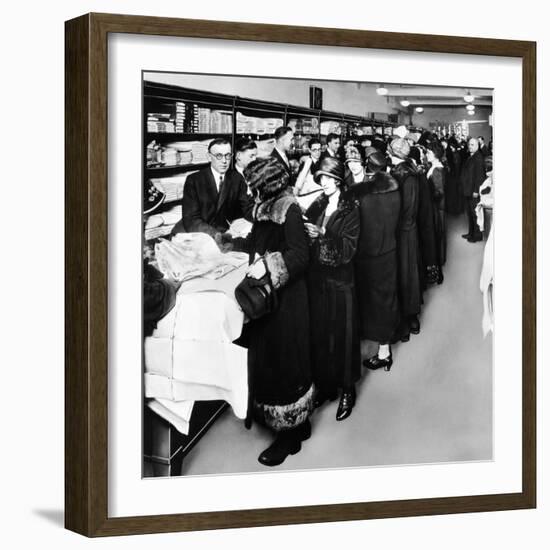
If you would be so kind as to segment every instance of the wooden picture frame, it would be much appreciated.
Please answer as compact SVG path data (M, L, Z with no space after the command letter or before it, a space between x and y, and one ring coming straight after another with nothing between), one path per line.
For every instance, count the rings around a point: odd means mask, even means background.
M66 22L65 171L66 302L65 407L65 525L69 529L87 536L100 536L322 522L532 508L536 506L536 48L535 42L241 23L103 14L88 14ZM523 121L522 242L523 265L522 376L522 491L518 493L278 508L130 517L108 517L108 415L107 410L108 248L107 125L107 39L109 33L130 33L134 34L369 48L410 51L515 57L522 60Z

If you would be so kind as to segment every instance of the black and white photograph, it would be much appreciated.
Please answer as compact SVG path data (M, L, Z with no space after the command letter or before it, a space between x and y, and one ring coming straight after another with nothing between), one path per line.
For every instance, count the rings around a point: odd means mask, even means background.
M484 461L493 459L493 99L493 90L399 82L358 82L142 71L143 126L143 477L164 477Z

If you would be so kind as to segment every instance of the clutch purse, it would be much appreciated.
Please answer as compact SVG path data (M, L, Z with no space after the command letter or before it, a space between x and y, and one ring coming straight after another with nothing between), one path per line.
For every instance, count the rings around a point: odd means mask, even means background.
M246 276L244 278L235 289L235 298L245 314L250 319L258 319L274 311L277 306L277 296L276 291L273 287L269 273L266 265L266 274L260 279L256 279Z

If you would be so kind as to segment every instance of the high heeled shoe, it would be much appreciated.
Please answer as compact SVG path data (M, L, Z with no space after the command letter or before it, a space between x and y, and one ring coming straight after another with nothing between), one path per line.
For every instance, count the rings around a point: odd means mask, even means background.
M355 390L350 392L343 392L339 403L336 415L336 420L341 421L349 417L355 404L356 399L355 394Z
M388 357L382 359L377 355L367 359L363 361L363 365L367 368L371 370L377 370L382 368L386 371L390 371L393 361L392 354L390 350L390 353Z
M417 315L414 315L409 318L409 322L410 332L415 335L420 333L420 323Z

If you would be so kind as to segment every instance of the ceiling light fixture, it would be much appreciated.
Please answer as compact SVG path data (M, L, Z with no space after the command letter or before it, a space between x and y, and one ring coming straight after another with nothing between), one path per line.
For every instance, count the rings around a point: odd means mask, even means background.
M404 99L400 101L400 104L404 107L408 107L410 105L410 101L406 99Z
M475 110L471 109L473 110L468 110L468 115L473 115L475 114Z
M473 111L475 108L476 107L472 104L468 104L467 106L466 104L466 110L469 111Z
M379 85L376 90L377 94L380 95L384 96L388 94L388 89L383 85Z
M419 106L415 108L415 111L418 113L422 113L424 110L424 108L420 106Z
M471 93L469 89L466 95L465 95L463 99L467 102L470 103L474 101L475 98Z

